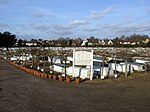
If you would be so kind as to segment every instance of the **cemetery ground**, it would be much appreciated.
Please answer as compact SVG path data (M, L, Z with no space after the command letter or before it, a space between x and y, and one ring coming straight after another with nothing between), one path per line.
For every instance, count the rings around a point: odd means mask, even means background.
M6 60L0 59L0 111L3 112L149 112L150 108L150 74L144 75L139 76L141 77L129 77L125 80L121 78L115 79L111 78L107 80L102 80L96 79L92 81L86 81L80 84L76 84L73 82L68 84L64 81L62 82L34 76L26 72L21 70L14 66L9 64Z

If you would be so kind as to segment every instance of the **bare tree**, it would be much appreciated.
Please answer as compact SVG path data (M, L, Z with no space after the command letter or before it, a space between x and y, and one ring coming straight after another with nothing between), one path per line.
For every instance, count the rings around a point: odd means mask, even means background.
M32 48L30 49L30 53L32 56L32 66L31 64L32 68L34 68L34 63L36 55L37 51L38 52L37 48Z
M50 71L53 75L53 70L52 66L53 64L53 60L54 56L58 55L57 54L56 51L52 50L53 49L48 49L46 52L47 55L50 59L50 68L51 66Z
M128 53L127 49L123 49L122 51L117 54L124 59L125 63L125 77L128 77L130 70L128 73L128 60L130 57Z
M104 77L103 78L104 73L103 75L105 65L107 61L107 57L111 56L110 55L109 53L104 50L99 51L101 50L99 50L94 53L96 54L100 57L102 57L102 61L103 61L101 66L100 64L100 68L101 74L100 72L101 75L102 80Z
M18 60L19 64L21 63L21 59L20 59L23 54L24 50L24 49L19 48L16 52L19 57L19 62Z
M67 60L67 57L71 55L71 50L64 50L63 48L60 50L58 50L58 55L62 57L65 63L64 64L65 68L64 69L65 78L66 76L66 72L67 62L66 64Z
M25 66L28 67L28 59L27 59L29 55L30 50L27 48L25 49L24 49L23 53L24 51L25 61Z
M37 49L36 56L37 64L37 68L39 71L40 64L40 60L39 60L42 52L41 49Z

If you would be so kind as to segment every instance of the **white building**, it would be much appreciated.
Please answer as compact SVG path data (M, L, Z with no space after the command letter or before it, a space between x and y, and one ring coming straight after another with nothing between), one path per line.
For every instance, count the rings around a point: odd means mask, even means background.
M81 46L85 46L86 44L87 42L88 44L88 40L86 39L84 39L81 45Z
M30 46L37 46L37 43L30 42L26 42L28 43L25 43L25 45Z

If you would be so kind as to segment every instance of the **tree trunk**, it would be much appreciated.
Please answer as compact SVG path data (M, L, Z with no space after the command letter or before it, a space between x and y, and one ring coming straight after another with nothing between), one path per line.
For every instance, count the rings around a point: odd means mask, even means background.
M34 56L32 54L32 68L35 68L33 67L34 65Z
M103 60L102 69L102 75L103 77L104 66L104 62L105 64L104 60L105 61L103 56Z
M44 56L44 62L43 67L45 72L46 65L45 58L47 56Z
M66 77L66 58L65 60L65 79Z
M115 59L115 75L116 73L116 57Z
M37 65L39 69L39 55L37 55Z
M128 75L127 66L127 59L125 62L125 77L129 76Z
M147 64L145 62L145 74L147 74Z
M54 74L53 73L53 66L52 68L53 62L53 56L51 56L50 59L51 60L50 64L51 68L50 69L50 73Z
M6 47L7 51L9 51L8 46Z

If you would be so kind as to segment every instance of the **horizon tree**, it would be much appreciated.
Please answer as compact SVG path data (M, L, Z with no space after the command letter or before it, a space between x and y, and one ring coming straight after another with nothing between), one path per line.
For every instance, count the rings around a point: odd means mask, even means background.
M8 48L14 46L17 40L16 35L13 34L7 31L6 31L2 33L0 31L0 47L6 47L7 49L8 52Z

